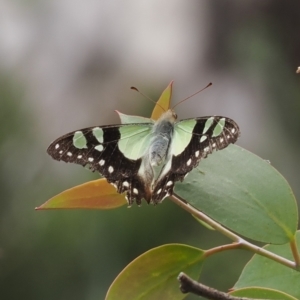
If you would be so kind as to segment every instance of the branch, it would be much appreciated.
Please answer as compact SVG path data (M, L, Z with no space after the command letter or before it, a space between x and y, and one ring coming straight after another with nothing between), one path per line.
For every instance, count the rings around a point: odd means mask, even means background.
M202 296L208 299L215 300L250 300L250 298L239 297L235 297L228 294L204 285L192 279L185 274L185 273L181 272L178 277L178 279L180 283L180 289L182 293L192 293L199 296Z
M236 234L232 232L200 211L193 207L189 204L183 199L174 193L170 198L172 201L194 216L205 222L216 230L235 242L229 249L236 248L241 248L255 252L255 253L273 260L288 267L293 269L298 270L299 266L297 263L287 259L265 249L255 245L245 240ZM216 249L224 250L228 250L229 248L222 249L224 248L220 247L214 249L214 253L217 252ZM295 245L291 245L294 256L295 258L295 249Z

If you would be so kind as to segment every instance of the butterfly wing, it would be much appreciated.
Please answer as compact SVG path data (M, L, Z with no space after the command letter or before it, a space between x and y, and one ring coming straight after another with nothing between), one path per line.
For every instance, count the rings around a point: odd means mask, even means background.
M140 124L130 124L103 126L87 128L69 133L57 139L48 147L47 151L50 156L56 160L79 164L83 166L88 165L91 170L97 171L105 177L110 183L114 185L119 193L126 192L129 205L135 200L140 205L142 197L149 200L148 192L142 179L138 174L141 164L143 155L149 144L153 123L142 123Z
M228 118L217 116L212 117L202 117L194 119L188 119L180 121L175 124L173 139L169 152L169 156L166 163L154 185L152 200L155 203L159 203L166 197L172 194L175 182L180 180L181 182L189 172L199 164L200 160L207 157L207 155L213 152L213 150L220 150L226 147L230 144L236 142L240 134L238 125L232 120Z

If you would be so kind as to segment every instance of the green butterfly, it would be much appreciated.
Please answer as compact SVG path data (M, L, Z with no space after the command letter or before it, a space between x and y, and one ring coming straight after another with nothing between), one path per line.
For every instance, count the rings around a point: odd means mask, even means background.
M84 166L88 165L91 170L97 171L102 175L117 189L118 193L125 193L129 206L135 201L139 206L143 198L149 203L158 204L167 196L172 195L175 182L182 181L189 172L198 165L200 161L215 150L220 150L237 141L240 134L238 125L231 119L219 116L214 116L194 118L177 121L177 114L170 108L162 114L158 120L135 116L120 114L122 124L92 127L78 130L67 134L54 141L46 151L56 160L74 163Z

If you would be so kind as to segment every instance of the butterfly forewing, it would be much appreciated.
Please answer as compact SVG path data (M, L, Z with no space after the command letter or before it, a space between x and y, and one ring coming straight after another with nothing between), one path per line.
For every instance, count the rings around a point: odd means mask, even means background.
M225 148L230 144L236 142L240 134L238 125L232 120L228 118L217 116L212 117L204 117L193 119L182 120L175 124L174 133L174 138L171 145L169 161L166 164L158 178L155 184L153 192L152 201L155 203L161 202L164 198L173 193L174 185L176 181L182 181L189 172L199 164L200 160L207 157L207 155L213 152L213 150L219 150ZM192 129L190 128L194 120L194 125Z
M135 199L139 205L142 198L149 199L149 196L141 179L137 174L141 164L143 154L149 143L153 123L144 123L142 124L128 124L93 127L72 132L57 139L49 146L47 151L54 159L79 164L83 166L88 165L91 170L97 171L116 187L119 193L127 192L128 204L132 204Z

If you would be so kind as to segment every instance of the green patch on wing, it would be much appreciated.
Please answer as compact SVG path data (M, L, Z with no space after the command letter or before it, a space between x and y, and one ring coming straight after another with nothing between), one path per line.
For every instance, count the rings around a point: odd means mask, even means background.
M73 137L73 145L78 149L88 148L87 147L87 140L82 131L76 131Z
M120 150L127 158L136 160L144 155L145 151L149 146L151 139L151 134L152 124L147 124L144 123L140 124L132 124L120 127L119 130L121 136L118 145Z
M192 133L196 124L196 120L194 119L188 119L179 122L175 124L172 145L172 154L176 156L183 152L190 142L192 137Z
M97 140L98 142L102 144L103 142L103 129L99 127L95 127L93 130L93 134Z
M205 124L204 131L203 129L203 134L205 134L209 129L213 123L214 119L214 117L209 117L211 118L208 118Z
M213 135L211 136L215 137L219 136L222 132L224 128L225 124L225 118L221 118L217 124L216 125L213 131Z

